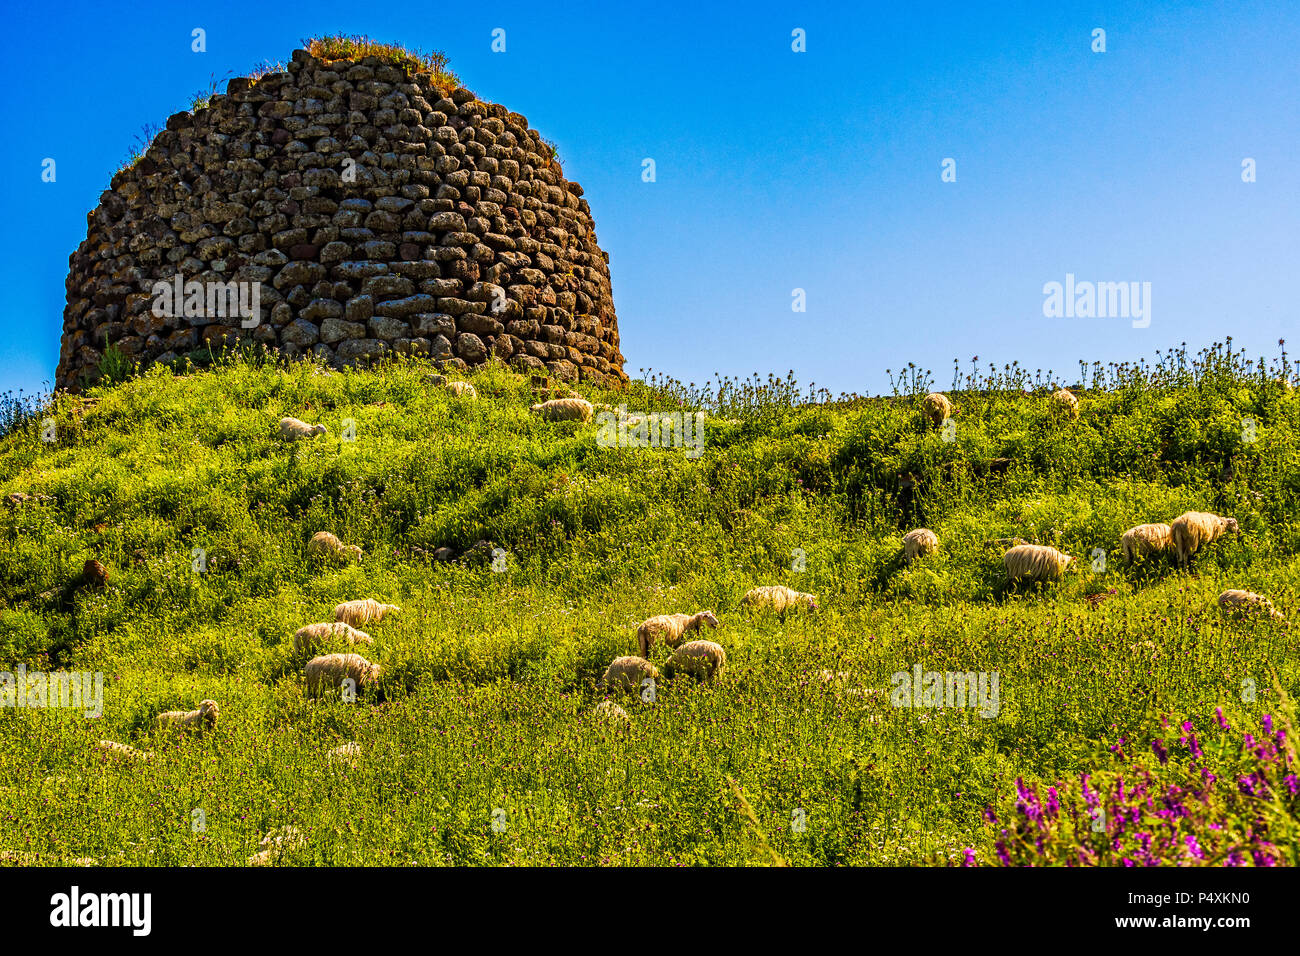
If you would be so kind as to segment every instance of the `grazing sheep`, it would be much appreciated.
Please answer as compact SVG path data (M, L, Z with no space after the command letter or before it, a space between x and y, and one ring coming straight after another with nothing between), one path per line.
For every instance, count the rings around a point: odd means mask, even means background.
M941 427L945 419L951 417L954 407L948 398L940 393L929 393L922 402L923 411L935 427Z
M713 611L701 611L693 615L680 613L659 615L647 619L637 628L638 647L642 658L649 659L651 649L657 640L667 644L671 649L677 647L683 640L686 632L698 630L703 624L715 629L720 625Z
M216 728L219 716L218 702L208 699L202 700L196 710L186 712L178 711L161 712L155 719L155 727L160 730L172 730L189 733L199 733Z
M910 531L903 536L903 563L910 563L917 558L937 552L939 547L939 539L933 531L923 528Z
M136 761L149 762L154 758L152 752L139 750L128 745L108 740L99 740L93 749L100 753L102 760L123 763L128 763Z
M1172 544L1170 525L1161 523L1150 523L1133 527L1122 534L1120 545L1126 560L1131 563L1140 558L1145 558L1169 550Z
M664 669L664 676L671 679L678 670L702 680L711 681L722 673L725 667L726 655L722 646L714 642L705 640L696 640L682 645L676 649Z
M316 555L334 560L343 563L353 560L359 560L363 555L362 549L356 545L344 546L338 537L328 531L322 531L313 535L308 545L308 556Z
M295 632L293 642L294 654L305 655L339 638L350 645L362 644L373 645L374 641L368 634L356 629L344 622L338 621L327 623L317 623L306 625Z
M1219 595L1218 602L1219 608L1235 620L1255 616L1267 616L1277 620L1285 620L1284 615L1277 611L1270 600L1256 593L1238 589L1228 589Z
M1011 548L1004 556L1004 563L1010 583L1048 581L1059 580L1074 558L1047 545L1023 544Z
M280 420L280 435L283 441L294 441L319 435L326 435L326 428L322 424L310 425L298 419L290 417L286 417Z
M656 679L659 675L658 669L648 661L640 657L632 656L623 656L614 660L609 666L602 677L601 684L605 689L632 693L637 691L644 679Z
M1210 544L1227 532L1239 533L1239 526L1236 519L1223 517L1210 513L1186 512L1171 523L1171 539L1180 563L1185 567L1189 562L1191 557L1201 546Z
M747 592L742 599L742 604L763 608L769 608L783 614L788 608L797 606L811 611L816 610L818 606L814 595L796 591L783 585L773 585L756 587Z
M272 829L259 841L259 851L251 856L246 863L250 866L261 866L276 862L286 850L304 845L305 841L300 832L290 824L278 830Z
M593 407L591 403L581 398L555 399L532 405L530 411L549 421L563 421L570 420L575 421L590 422L593 415Z
M460 381L453 381L447 383L445 387L449 392L458 397L473 399L477 399L477 391L471 383Z
M334 621L345 623L355 628L372 621L380 621L387 615L400 613L401 609L395 605L381 603L373 599L368 598L345 602L338 605L334 608Z
M382 673L381 665L371 663L359 654L349 653L334 653L313 658L305 666L306 689L308 697L318 697L332 690L340 689L347 678L353 680L357 693L377 683Z
M1062 388L1052 394L1053 409L1055 413L1064 415L1073 420L1077 420L1079 416L1079 405L1078 400L1068 389Z
M604 700L595 706L593 713L598 719L614 723L626 723L630 721L630 717L624 709L612 701Z

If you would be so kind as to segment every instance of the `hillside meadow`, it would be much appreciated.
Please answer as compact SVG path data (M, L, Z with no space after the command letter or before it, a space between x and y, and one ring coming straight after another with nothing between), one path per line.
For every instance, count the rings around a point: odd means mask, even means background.
M601 447L596 424L543 421L528 411L538 395L528 377L494 365L466 374L477 400L430 383L431 365L413 359L342 371L246 353L178 374L162 366L47 403L6 405L0 462L0 502L0 670L103 672L103 715L52 707L0 707L0 859L29 864L244 865L270 829L295 828L273 860L286 865L836 865L1052 863L1297 863L1293 699L1300 695L1295 618L1300 579L1300 398L1272 362L1246 360L1227 345L1192 357L1172 351L1153 366L1080 366L1077 422L1053 413L1050 379L1015 368L953 371L954 431L935 430L920 409L932 381L913 368L896 378L893 397L833 396L787 379L693 386L649 375L619 393L574 385L588 399L646 413L704 409L702 449ZM715 610L728 665L715 683L660 679L650 702L626 695L627 724L598 720L599 678L614 657L636 653L635 625L653 614ZM401 613L365 626L376 646L357 649L385 669L378 690L309 700L290 642L297 627L331 618L336 603L366 596L401 606ZM1129 567L1118 550L1123 530L1195 510L1235 516L1241 530L1202 549L1186 571L1161 556ZM995 707L899 706L894 675L927 672L997 675ZM1079 559L1060 583L1008 588L997 537L1051 544ZM204 736L164 737L150 728L159 711L193 709L204 698L220 702L219 725ZM817 611L779 614L741 606L747 589L777 583L817 595ZM1266 594L1286 619L1228 620L1215 604L1227 587ZM307 556L307 540L324 529L365 550L361 562L338 566ZM938 533L941 551L904 567L900 534L921 525ZM104 738L154 752L150 762L103 763L93 745ZM285 444L276 425L284 415L326 425L328 435ZM106 587L80 584L87 559L106 566ZM504 552L504 561L473 560L481 540ZM360 751L344 761L328 752L351 741Z

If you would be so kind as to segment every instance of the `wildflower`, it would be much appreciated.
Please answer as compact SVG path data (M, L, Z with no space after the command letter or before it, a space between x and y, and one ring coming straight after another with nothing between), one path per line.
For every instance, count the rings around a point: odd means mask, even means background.
M1167 764L1168 760L1168 752L1162 740L1158 738L1152 741L1152 750L1155 755L1162 765Z
M1221 729L1226 730L1230 729L1230 726L1223 715L1221 707L1216 707L1215 712L1216 719Z

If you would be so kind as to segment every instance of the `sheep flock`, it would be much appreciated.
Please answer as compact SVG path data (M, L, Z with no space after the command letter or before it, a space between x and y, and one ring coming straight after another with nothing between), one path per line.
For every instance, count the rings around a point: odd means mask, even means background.
M629 638L626 655L611 660L596 684L601 697L591 712L597 722L618 730L633 724L636 702L653 706L661 690L717 684L727 676L727 650L712 636L724 627L715 610L650 614L635 627L635 655ZM285 638L285 660L300 672L306 699L353 701L361 695L383 700L384 668L356 651L380 647L365 629L401 615L401 607L366 596L342 601L334 607L329 621L307 621ZM1236 519L1191 510L1168 521L1139 524L1121 534L1117 548L1127 564L1136 565L1168 556L1187 568L1196 555L1226 535L1242 533ZM1076 559L1053 546L1013 537L986 539L982 546L1001 549L1006 586L1049 585L1077 569ZM766 615L814 614L821 608L817 596L780 584L762 584L740 593L732 606L755 617ZM221 710L216 700L204 699L193 709L158 712L152 723L153 733L175 737L201 737L217 730ZM1233 620L1286 620L1267 597L1241 589L1228 589L1216 601L1223 614ZM594 405L573 392L530 405L527 411L542 423L592 422ZM906 569L928 560L944 560L941 540L933 530L921 526L902 535L897 558ZM339 565L365 562L365 551L322 529L308 541L308 557ZM290 826L267 833L249 865L276 863L285 851L303 844L301 834ZM102 760L126 767L158 760L158 753L102 739L93 747ZM951 421L958 411L946 395L931 392L920 403L924 421L936 429ZM292 443L330 434L325 426L286 416L278 421L280 439ZM1049 396L1052 415L1068 424L1080 420L1080 401L1067 389L1058 389ZM362 759L361 747L350 741L327 752L327 761L350 767ZM458 401L477 400L478 394L470 382L447 382L439 376L436 382ZM834 688L848 680L847 672L822 671L821 680ZM848 693L866 694L875 692L859 689Z

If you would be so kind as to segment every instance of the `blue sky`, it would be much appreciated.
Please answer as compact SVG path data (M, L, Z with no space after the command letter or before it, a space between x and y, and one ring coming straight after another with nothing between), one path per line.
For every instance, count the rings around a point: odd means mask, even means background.
M453 16L438 17L438 5L227 3L207 5L54 3L11 5L0 60L0 105L10 133L0 161L8 222L0 268L8 300L0 314L0 391L42 388L56 367L68 256L85 237L85 219L143 125L163 122L215 76L240 75L262 60L285 60L304 36L341 31L445 52L467 87L522 114L557 147L567 175L584 186L611 269L627 371L652 368L688 381L787 370L836 392L887 390L886 370L914 360L948 385L953 357L1075 372L1078 360L1131 360L1185 341L1193 350L1224 337L1271 357L1300 316L1300 3L1268 3L915 4L463 4ZM1124 318L1044 318L1043 286L1069 273L1081 280L1151 282L1151 324L1138 330ZM190 52L192 28L207 30L207 53ZM43 158L57 160L57 182L41 182ZM941 161L955 158L957 182L941 182ZM506 29L506 53L491 52L491 31ZM791 51L793 29L806 30L807 52ZM1093 29L1106 30L1106 53L1091 51ZM1245 157L1256 161L1257 182L1241 182ZM641 181L645 157L656 162L657 182ZM791 311L795 288L805 289L807 312Z

